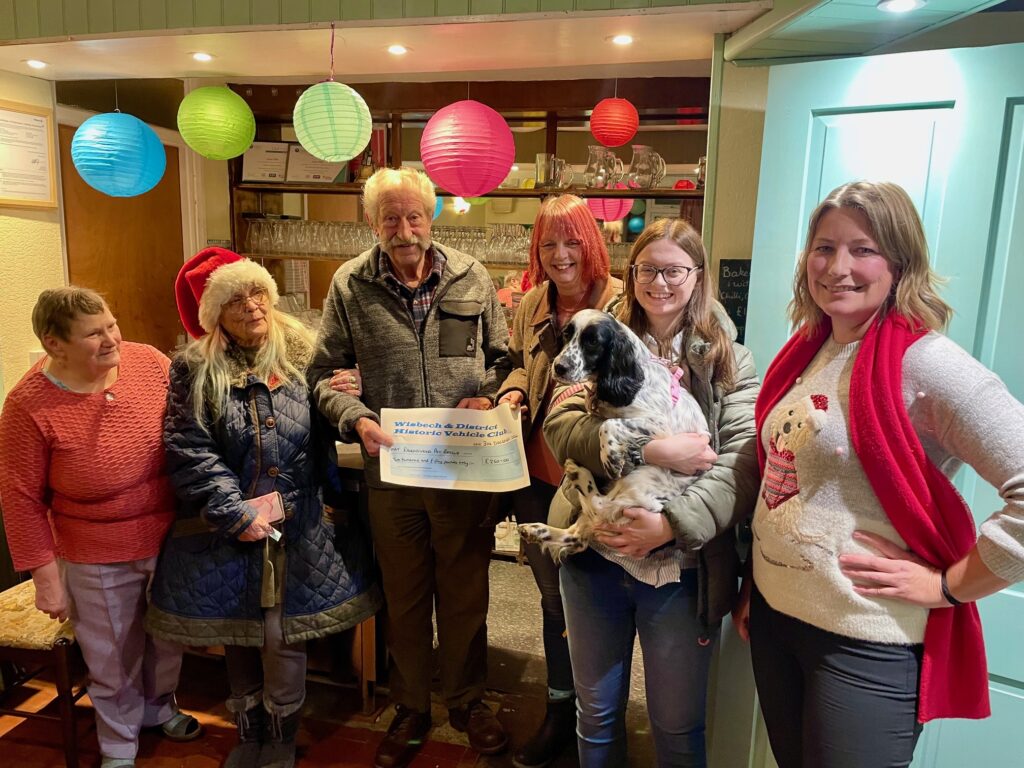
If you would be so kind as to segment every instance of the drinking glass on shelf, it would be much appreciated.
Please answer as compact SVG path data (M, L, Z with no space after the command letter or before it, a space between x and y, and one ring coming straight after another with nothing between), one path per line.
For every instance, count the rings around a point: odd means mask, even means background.
M312 232L309 221L294 221L289 226L290 231L289 233L291 242L288 245L289 253L310 253L310 236Z
M291 254L300 253L298 244L299 234L299 226L300 222L286 220L282 222L283 226L283 252Z
M265 221L250 219L247 222L247 230L244 248L247 253L262 253L260 239Z
M271 240L270 251L274 253L281 253L285 252L285 241L284 222L281 220L273 220L268 222L271 226Z

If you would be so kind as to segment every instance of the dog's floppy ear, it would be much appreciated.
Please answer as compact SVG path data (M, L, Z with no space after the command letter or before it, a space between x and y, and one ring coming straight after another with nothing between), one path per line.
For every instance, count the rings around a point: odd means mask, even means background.
M631 404L643 386L644 374L638 358L636 349L628 337L628 331L611 321L602 335L606 339L605 352L596 382L595 394L598 399L616 407L624 407Z

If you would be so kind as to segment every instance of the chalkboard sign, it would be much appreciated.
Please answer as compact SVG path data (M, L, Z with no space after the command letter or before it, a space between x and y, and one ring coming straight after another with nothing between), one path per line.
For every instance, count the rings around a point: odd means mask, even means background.
M745 333L746 313L749 289L750 261L745 259L724 259L719 262L719 277L718 284L721 301L730 317L736 325L738 333L737 341L743 344Z

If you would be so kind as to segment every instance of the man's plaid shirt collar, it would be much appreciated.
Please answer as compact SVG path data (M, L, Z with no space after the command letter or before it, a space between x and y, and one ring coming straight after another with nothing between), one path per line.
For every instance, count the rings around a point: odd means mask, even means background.
M432 244L427 252L427 257L432 258L432 265L430 273L424 281L415 289L411 289L399 280L392 269L389 257L383 250L379 248L378 261L379 273L388 283L397 288L405 295L411 295L428 284L435 286L439 283L444 271L447 261L443 252Z

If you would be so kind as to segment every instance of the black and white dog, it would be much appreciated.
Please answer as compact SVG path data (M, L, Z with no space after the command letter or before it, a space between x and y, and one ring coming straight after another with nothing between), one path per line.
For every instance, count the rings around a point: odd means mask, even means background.
M651 439L684 432L707 432L707 422L695 399L679 383L666 363L653 355L644 344L627 326L603 311L585 310L578 312L564 330L565 346L552 363L553 378L564 383L589 383L588 410L605 421L601 425L601 460L614 482L602 495L591 472L570 459L565 462L566 477L579 494L581 511L567 530L540 523L519 525L520 534L528 540L539 544L558 562L585 549L593 538L596 524L620 522L622 509L636 506L660 512L668 500L681 494L694 479L654 465L641 465L630 471L627 457L638 453L640 447Z

